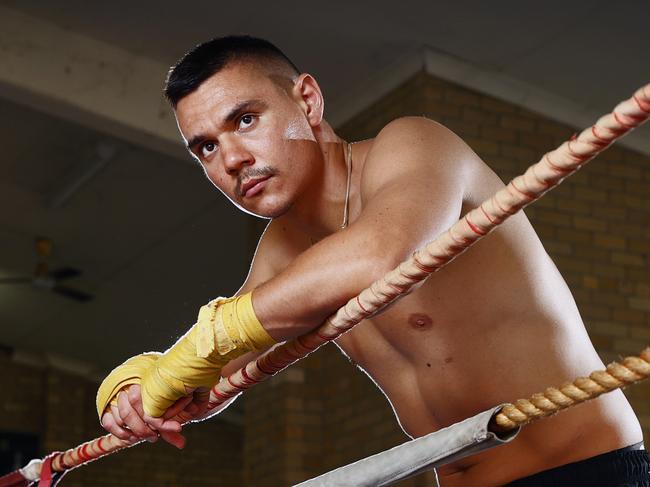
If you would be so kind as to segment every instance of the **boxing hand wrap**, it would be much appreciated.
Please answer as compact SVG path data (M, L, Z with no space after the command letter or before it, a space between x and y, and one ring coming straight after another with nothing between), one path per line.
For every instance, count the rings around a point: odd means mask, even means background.
M219 298L201 308L197 322L190 330L144 372L141 383L142 401L145 413L153 417L160 417L176 400L187 395L196 388L210 388L219 381L221 368L230 361L250 351L267 349L275 343L256 317L252 304L251 292L234 298Z
M150 352L133 357L111 371L101 384L98 390L96 398L96 405L100 422L107 407L111 404L116 405L117 403L116 397L122 389L130 385L139 384L144 373L148 369L157 361L161 354L157 352Z

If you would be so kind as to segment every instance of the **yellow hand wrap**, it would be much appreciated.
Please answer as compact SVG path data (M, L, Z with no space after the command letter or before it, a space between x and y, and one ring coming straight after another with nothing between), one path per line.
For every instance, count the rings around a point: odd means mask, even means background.
M115 368L103 381L98 390L96 398L96 405L98 414L100 421L106 409L110 404L117 405L117 394L124 388L130 385L139 384L144 373L148 369L157 361L161 354L157 352L151 352L130 358L121 365Z
M146 413L153 417L160 417L178 399L188 395L188 390L199 388L210 388L219 381L221 368L231 360L253 350L262 350L276 344L257 319L252 305L251 292L234 298L219 298L204 306L200 310L196 324L174 345L149 367L144 372L141 383L143 408Z

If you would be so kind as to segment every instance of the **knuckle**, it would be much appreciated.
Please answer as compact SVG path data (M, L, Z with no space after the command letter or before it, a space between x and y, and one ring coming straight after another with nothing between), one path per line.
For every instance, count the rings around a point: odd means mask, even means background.
M114 414L111 415L112 421L113 423L118 426L121 427L124 425L123 421L119 414L112 413Z
M130 433L120 428L114 428L111 432L113 435L120 439L124 440L128 440L131 435L130 434Z
M118 403L117 408L120 413L123 417L126 416L131 408L129 403L122 398L122 396L121 395L118 399Z
M131 403L135 403L139 402L140 398L140 395L139 390L134 387L130 387L127 392L127 394L128 398Z
M142 437L147 436L150 434L148 430L145 425L139 424L134 424L131 428L132 432L139 437Z
M134 418L133 419L134 414L133 416L134 411L130 407L126 407L122 410L120 410L120 414L123 420L128 423L132 422Z

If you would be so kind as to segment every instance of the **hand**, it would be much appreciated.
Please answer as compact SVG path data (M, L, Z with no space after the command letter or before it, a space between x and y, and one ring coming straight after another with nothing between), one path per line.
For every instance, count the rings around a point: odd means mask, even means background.
M178 448L184 448L186 441L181 433L182 427L181 423L194 419L206 409L207 403L203 398L204 394L191 395L180 399L170 407L162 417L154 418L144 414L142 406L140 385L130 385L117 394L117 405L111 404L102 417L101 423L104 428L118 438L134 443L144 440L154 443L159 437Z
M201 397L197 404L207 402L209 391L221 378L221 369L231 361L251 351L261 351L276 343L256 317L252 302L251 292L232 298L219 298L202 307L195 325L171 347L163 354L141 369L141 373L137 374L142 391L144 411L152 417L161 417L178 400L190 394Z

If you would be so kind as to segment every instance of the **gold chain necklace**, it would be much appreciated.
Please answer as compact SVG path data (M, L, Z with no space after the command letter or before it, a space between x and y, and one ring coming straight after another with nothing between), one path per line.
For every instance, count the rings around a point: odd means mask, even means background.
M347 169L347 179L344 208L343 219L341 226L341 229L345 229L348 225L349 211L349 200L351 184L352 165L351 150L351 143L347 143L346 157L345 157Z
M351 185L352 166L351 149L351 144L347 142L346 154L345 161L346 159L347 173L347 179L345 199L344 205L343 220L340 228L344 229L348 226L349 212L349 200ZM319 240L309 237L312 245L316 244Z

